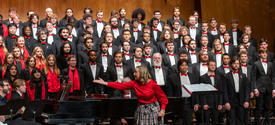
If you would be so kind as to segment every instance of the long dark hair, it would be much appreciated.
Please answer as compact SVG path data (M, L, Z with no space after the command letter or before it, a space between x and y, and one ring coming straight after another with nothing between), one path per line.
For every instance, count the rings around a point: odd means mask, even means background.
M9 64L7 67L6 74L5 72L4 79L5 79L9 80L12 84L12 80L11 77L14 77L14 80L20 77L19 76L18 70L15 64ZM17 72L15 76L11 76L10 71L12 67L15 67Z
M31 89L35 88L34 87L34 85L37 85L35 86L39 88L42 87L42 82L40 81L44 80L42 78L42 73L39 69L35 68L34 68L31 73L30 83L29 84ZM41 75L39 79L37 80L38 79L34 77L35 72L36 73L40 73Z

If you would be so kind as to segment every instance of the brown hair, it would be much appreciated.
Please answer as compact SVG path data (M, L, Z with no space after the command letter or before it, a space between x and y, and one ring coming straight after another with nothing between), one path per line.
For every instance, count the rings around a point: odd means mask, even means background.
M145 84L152 78L146 66L142 65L143 66L137 66L136 69L139 69L140 79L137 81L139 81L143 84Z
M48 74L49 68L49 63L48 62L50 58L54 58L53 59L55 63L54 62L53 72L55 72L57 74L61 73L60 72L59 68L57 67L56 58L53 54L51 54L47 57L46 62L46 66L44 70L45 70L45 74Z
M25 81L26 80L20 79L16 79L13 84L13 88L17 89L16 88L24 85ZM16 91L17 90L15 90L15 91Z

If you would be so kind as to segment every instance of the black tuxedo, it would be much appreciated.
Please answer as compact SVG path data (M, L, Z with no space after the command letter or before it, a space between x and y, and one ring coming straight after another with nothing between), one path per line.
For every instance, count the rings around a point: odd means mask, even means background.
M167 54L163 54L162 56L163 64L168 67L172 66L171 62L170 61L169 55ZM176 54L174 54L175 62L176 65L179 59L178 55Z
M33 44L34 46L37 42L37 40L35 40L32 36L28 37L24 36L25 42L25 46L29 53L31 54L33 50ZM44 52L45 54L45 51Z
M99 63L96 64L96 70L95 79L93 78L93 74L89 63L87 63L80 66L84 69L84 71L85 81L86 85L85 89L87 94L102 94L100 93L104 92L104 88L106 88L102 85L100 85L98 84L93 82L93 80L99 79L100 78L104 79L104 73L103 73L104 71L103 66Z
M240 44L240 40L243 33L238 27L237 32L237 42L239 46ZM230 43L233 44L234 41L233 36L233 32L231 28L229 31L228 30L230 37L231 35L230 39Z
M264 69L261 60L257 60L259 61L254 62L252 69L252 80L253 90L257 89L259 92L260 93L258 97L256 97L256 101L255 118L256 124L259 124L260 122L260 115L263 108L264 111L263 116L265 117L266 121L269 121L269 105L272 98L272 91L274 90L275 86L275 74L273 64L270 62L267 63L267 73L264 72Z
M150 27L152 27L153 23L152 25L152 20L153 18L147 22L147 25ZM161 24L162 28L162 30L165 24L165 22L161 20L158 22Z
M12 52L15 42L15 39L17 38L11 38L11 36L9 35L4 38L6 47L9 52Z
M120 18L118 18L118 23L120 27L123 27L122 23L122 19ZM124 20L124 24L127 23L131 24L130 23L130 20L125 17Z
M66 16L65 17L61 19L59 23L60 25L60 27L66 27L67 23L68 25L68 20ZM74 27L77 27L78 21L73 15L72 17L74 21L74 25L73 23Z
M196 35L194 39L196 40L197 45L200 45L198 44L200 40L201 39L197 39L198 37L201 33L200 29L196 27L195 26L196 31ZM191 31L189 30L191 30L189 26L188 28L188 32L191 37Z
M130 39L133 39L134 43L136 43L137 44L139 40L140 42L140 40L142 37L142 31L139 31L138 29L137 34L137 38L135 38L134 33L134 31L132 27L131 30L131 34L132 38Z
M163 54L167 53L166 49L167 51L165 44L165 42L164 41L160 41L156 43L158 44L155 46L157 46L160 53ZM174 44L174 53L177 53L178 51L177 47L177 43L175 41Z
M191 54L190 49L187 53L188 58L191 64L192 63L191 59L192 60L191 58ZM195 53L196 57L198 63L199 61L199 51L195 50L196 55Z
M88 55L88 51L83 52L85 51L78 51L78 55L77 58L78 56L77 61L78 65L80 65L87 64L89 61Z
M157 32L156 30L157 34L156 38L155 40L154 34L155 30L154 32L152 28L149 29L151 30L150 33L151 39L150 39L155 45L159 40L160 42L160 36L162 32L158 30Z
M112 62L113 64L113 56L109 55L108 51L107 54L107 69L109 65L111 65ZM100 63L103 67L102 58L102 54L99 50L99 52L97 52L97 63ZM107 70L106 68L105 70Z
M125 63L127 67L129 70L129 75L132 80L134 79L133 73L135 72L135 66L134 57L126 61L126 63ZM151 73L151 68L149 62L148 62L142 58L141 59L141 65L146 66L147 66L149 72Z
M163 72L163 76L162 76L164 80L165 85L162 86L161 84L160 86L165 93L167 94L167 81L168 73L167 75L168 71L168 68L164 66L161 66L162 72ZM152 79L156 81L156 77L155 70L154 66L152 66Z
M167 24L171 27L173 26L174 20L174 16L172 17L167 20ZM184 26L185 24L185 23L184 19L180 18L179 20L180 24L180 26Z
M224 65L222 65L216 69L216 73L217 72L221 74L225 77L226 74L225 71ZM229 70L231 70L231 68L229 66Z
M206 36L208 37L208 47L210 47L211 49L214 39L215 41L215 35L214 37L208 29ZM200 44L201 38L202 36L206 34L201 33L204 31L200 30L199 34L196 35L196 37L197 47L200 48L201 46L201 42Z
M93 22L94 30L94 34L98 36L100 38L102 38L102 36L104 33L104 27L106 24L106 22L102 21L103 25L103 29L100 37L97 31L97 24L96 20L94 21Z
M112 65L108 66L106 73L106 77L105 80L112 82L114 82L118 80L117 75L117 70L114 62ZM113 89L111 89L112 93L109 93L113 96L118 97L122 97L124 92L122 91L117 90ZM123 73L123 78L128 77L129 77L129 70L124 63L123 65L122 63Z
M248 111L243 108L244 101L245 102L249 102L249 82L245 74L241 73L242 72L238 73L239 75L239 92L237 93L235 89L236 86L235 85L233 74L232 72L228 72L225 77L226 78L225 82L226 81L225 99L225 103L230 103L231 107L227 120L228 119L228 124L241 125L248 122L246 121L249 119L246 119L248 115Z
M228 48L228 53L227 54L231 55L230 56L230 58L232 58L237 55L237 50L233 44L231 43L229 43ZM225 47L225 46L223 43L224 51L226 54Z

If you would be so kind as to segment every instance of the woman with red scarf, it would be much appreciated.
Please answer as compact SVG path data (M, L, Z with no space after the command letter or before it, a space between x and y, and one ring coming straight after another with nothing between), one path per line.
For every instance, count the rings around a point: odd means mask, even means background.
M31 78L30 80L26 82L26 86L27 92L29 99L29 101L33 101L38 99L39 100L43 100L48 98L48 86L46 82L44 80L42 76L42 72L38 69L36 68L34 69L33 69L31 74Z
M45 63L45 59L43 49L41 47L37 46L38 47L35 47L32 53L32 55L35 59L36 60L35 63L36 61L36 66L34 66L42 71L45 67L46 66Z
M18 36L20 37L17 37L15 42L15 46L19 48L22 56L23 56L24 60L28 60L27 59L30 55L29 56L29 52L25 46L25 40L23 36Z
M19 75L21 73L24 68L25 70L25 64L24 59L20 51L20 48L16 47L15 46L12 52L14 57L14 63L16 66L19 72Z
M77 59L75 55L69 55L67 59L67 62L69 66L62 71L62 76L64 76L68 77L71 82L71 84L70 95L77 96L83 96L85 95L84 88L85 90L84 85L84 77L83 79L84 74L83 74L81 69L76 67L77 61Z
M30 80L32 70L35 68L35 63L36 65L35 60L35 58L33 56L29 56L26 61L26 65L24 70L23 70L21 74L23 80L24 79L26 81Z
M4 37L2 36L0 36L0 56L1 62L0 62L2 66L4 63L5 57L8 52L8 51L4 43Z
M9 53L7 53L5 57L5 60L3 65L0 69L1 73L0 77L1 75L1 79L2 77L3 79L6 72L7 66L13 64L14 63L14 59L13 54Z
M48 84L48 94L50 99L55 99L57 96L57 94L60 89L60 81L58 77L60 73L60 71L57 66L56 61L56 60L55 56L51 54L51 55L48 56L46 60L46 66L44 70L46 76L46 80Z

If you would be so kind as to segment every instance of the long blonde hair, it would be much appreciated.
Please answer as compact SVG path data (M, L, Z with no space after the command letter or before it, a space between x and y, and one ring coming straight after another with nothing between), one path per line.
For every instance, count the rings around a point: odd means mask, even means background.
M0 35L0 37L2 37L2 41L3 41L1 48L2 47L5 54L5 56L8 52L8 51L5 44L5 40L3 36Z
M146 66L142 65L141 66L137 66L136 69L139 69L140 79L137 81L139 81L143 84L146 84L151 78L152 80L152 78Z
M44 70L46 75L47 73L48 75L49 67L49 63L48 62L50 58L54 58L53 59L55 63L54 62L53 72L57 73L55 74L60 74L60 71L58 67L57 68L56 57L52 54L51 54L47 57L46 62L46 66Z
M212 48L211 53L214 54L216 53L215 44L217 43L221 45L221 50L222 54L226 53L224 52L224 48L220 40L221 39L215 39L212 45Z

